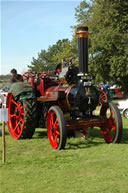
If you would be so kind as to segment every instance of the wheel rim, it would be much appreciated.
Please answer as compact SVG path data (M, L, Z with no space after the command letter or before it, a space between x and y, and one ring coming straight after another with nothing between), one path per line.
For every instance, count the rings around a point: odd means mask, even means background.
M101 105L107 102L107 96L105 92L100 90L99 93L99 105Z
M9 98L8 116L8 127L10 134L13 138L18 139L21 135L23 129L24 121L24 107L18 102L20 101L15 101L15 100L12 94L11 94Z
M56 149L58 147L60 139L60 129L58 120L57 116L54 111L51 110L48 114L47 121L47 128L48 136L51 146Z
M115 138L117 130L116 127L116 123L115 116L111 109L109 107L105 107L104 109L103 107L101 114L105 116L106 118L106 125L105 123L104 127L101 128L101 132L103 135L106 142L111 143L112 143Z

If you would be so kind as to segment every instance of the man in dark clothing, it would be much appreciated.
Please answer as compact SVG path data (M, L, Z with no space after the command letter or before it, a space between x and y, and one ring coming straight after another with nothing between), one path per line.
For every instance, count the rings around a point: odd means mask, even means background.
M22 81L22 76L19 74L17 74L17 70L15 69L13 69L9 72L11 73L11 77L10 82L12 83Z

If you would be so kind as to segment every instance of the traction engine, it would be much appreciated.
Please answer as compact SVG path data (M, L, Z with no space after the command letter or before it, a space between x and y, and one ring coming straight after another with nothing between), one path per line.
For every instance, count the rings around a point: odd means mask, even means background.
M69 131L73 131L78 130L82 132L85 136L88 134L88 128L99 127L104 139L108 143L119 143L121 139L122 133L122 120L118 109L114 103L110 102L106 102L102 104L99 115L94 115L94 111L97 107L99 103L99 93L97 89L91 82L93 78L88 72L88 27L78 27L76 33L78 41L79 68L72 65L69 66L65 76L65 81L63 82L60 80L59 75L61 69L55 71L41 72L40 73L28 72L24 73L22 77L25 83L25 81L35 88L36 97L22 100L13 96L13 92L9 94L7 100L7 104L9 116L8 127L11 136L16 139L25 138L30 138L34 135L35 128L40 127L47 127L47 133L51 146L56 149L64 149Z

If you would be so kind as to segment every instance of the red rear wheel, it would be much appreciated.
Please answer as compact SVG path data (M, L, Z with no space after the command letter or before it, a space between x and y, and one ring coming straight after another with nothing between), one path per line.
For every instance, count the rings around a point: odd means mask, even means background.
M66 143L67 135L67 131L66 127L63 113L61 109L57 106L52 106L49 110L47 118L47 131L49 140L52 147L56 149L64 149Z
M9 132L12 137L16 139L23 138L21 139L32 138L33 135L37 126L37 120L38 116L37 111L37 104L36 99L32 99L24 100L22 102L23 105L21 105L21 103L19 101L15 100L12 94L9 94L7 98L8 116L8 121L7 123Z
M104 104L101 108L100 114L105 117L106 117L106 121L105 125L101 128L101 133L103 134L104 138L107 143L119 143L121 139L122 135L122 119L119 111L117 107L114 103L111 102L109 103Z
M15 100L12 94L10 94L9 97L8 115L8 127L10 134L13 138L18 139L21 135L23 129L24 121L24 107L18 102L20 101L15 101Z

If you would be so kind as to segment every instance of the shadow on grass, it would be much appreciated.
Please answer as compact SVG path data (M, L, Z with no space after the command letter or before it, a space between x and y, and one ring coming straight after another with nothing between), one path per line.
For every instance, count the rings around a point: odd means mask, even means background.
M84 139L85 138L77 138L79 139L74 141L76 142L74 143L72 138L72 141L68 141L67 144L66 150L67 149L76 149L80 148L78 149L89 148L94 146L98 146L101 145L105 143L102 135L100 131L100 129L96 128L90 128L88 129L89 133L89 137ZM100 140L103 139L103 141Z
M128 144L128 128L123 128L123 133L122 137L121 144Z
M72 136L74 135L69 136L71 135L68 136L67 144L66 145L66 149L64 150L73 149L78 149L89 148L94 146L98 146L103 144L106 143L102 134L101 133L99 128L90 128L88 129L89 133L89 138L86 139L78 138L77 139ZM32 139L44 138L48 140L47 131L46 129L42 129L38 130L38 128L35 132L35 133ZM123 133L122 138L120 143L123 144L128 144L128 128L124 128L123 131ZM71 137L71 141L70 139Z
M73 150L78 149L82 149L94 147L94 146L98 146L104 144L104 142L99 142L93 141L87 140L89 141L85 140L86 141L80 141L77 143L68 142L67 145L66 149L65 150L73 149L71 150L75 149Z
M94 146L98 146L103 144L106 143L103 136L100 132L100 129L96 128L92 128L94 129L91 129L90 133L90 137L87 139L79 139L79 141L75 143L69 141L67 144L67 148L65 149L75 149L79 148L80 149L85 148L89 148ZM128 128L123 128L123 133L122 138L120 144L128 144ZM102 141L100 140L103 139Z
M36 129L34 136L33 135L32 139L43 138L47 138L47 130L42 128L41 130Z

